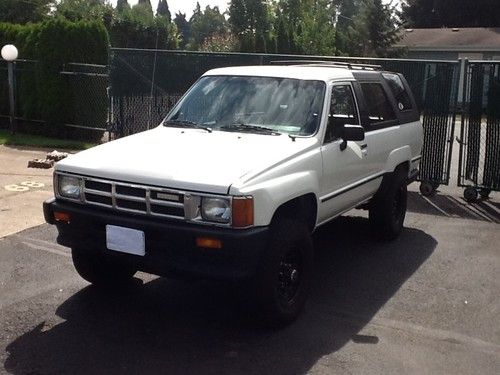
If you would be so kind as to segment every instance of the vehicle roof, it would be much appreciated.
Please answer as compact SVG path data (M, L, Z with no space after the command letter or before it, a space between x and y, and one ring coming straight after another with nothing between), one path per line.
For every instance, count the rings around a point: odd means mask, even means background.
M211 70L205 73L204 76L215 76L219 75L240 76L252 76L271 77L288 78L306 80L318 80L327 82L333 80L340 79L355 80L351 70L341 67L310 65L258 65L256 66L243 66L220 68Z

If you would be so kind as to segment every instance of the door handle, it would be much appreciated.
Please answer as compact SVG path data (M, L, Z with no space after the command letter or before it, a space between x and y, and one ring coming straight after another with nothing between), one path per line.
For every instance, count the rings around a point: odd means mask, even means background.
M368 145L366 144L361 144L360 147L362 156L365 157L367 156L368 152Z

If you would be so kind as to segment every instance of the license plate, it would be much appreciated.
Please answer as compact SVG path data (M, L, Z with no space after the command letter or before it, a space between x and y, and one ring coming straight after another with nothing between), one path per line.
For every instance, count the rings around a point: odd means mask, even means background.
M145 254L145 235L143 231L133 229L129 228L111 225L106 225L106 244L108 249L111 250L135 255L144 256Z

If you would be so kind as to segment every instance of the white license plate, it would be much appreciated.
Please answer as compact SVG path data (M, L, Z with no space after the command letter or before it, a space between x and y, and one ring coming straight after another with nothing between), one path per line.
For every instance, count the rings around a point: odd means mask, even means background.
M133 229L129 228L111 225L106 225L106 244L108 249L111 250L135 255L144 256L145 254L145 235L143 231Z

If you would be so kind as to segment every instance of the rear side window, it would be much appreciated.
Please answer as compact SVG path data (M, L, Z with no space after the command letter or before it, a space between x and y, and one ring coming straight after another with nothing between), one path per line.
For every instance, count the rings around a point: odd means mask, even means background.
M361 83L361 86L366 103L369 117L370 125L375 125L389 121L396 120L396 116L382 85L379 83Z
M401 111L412 110L412 103L409 95L401 79L397 74L387 73L382 74L386 80L397 102L399 110Z

